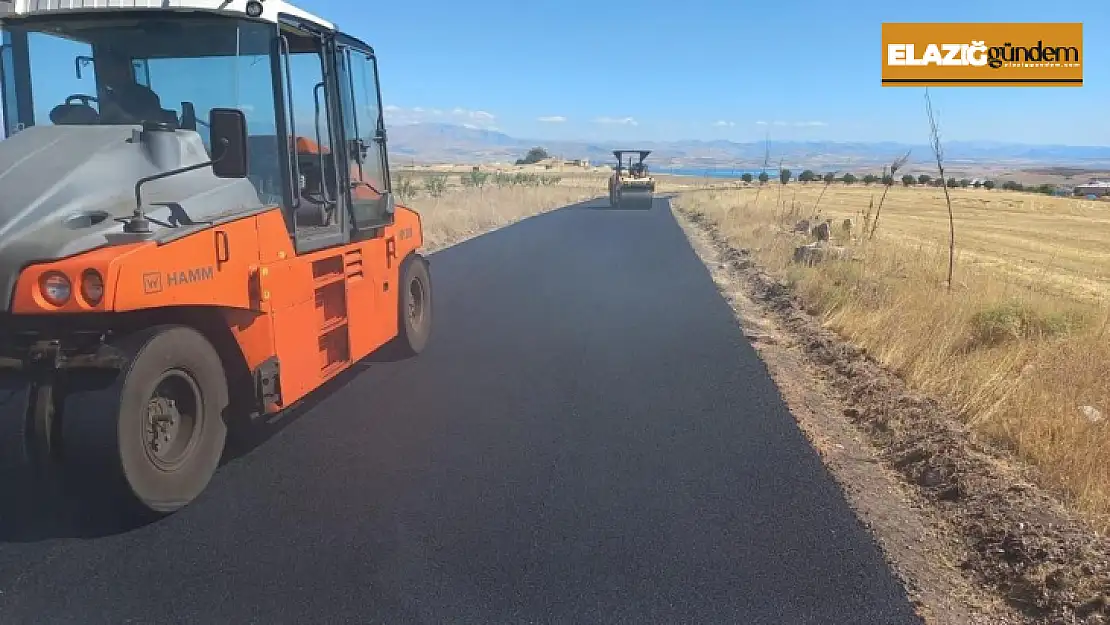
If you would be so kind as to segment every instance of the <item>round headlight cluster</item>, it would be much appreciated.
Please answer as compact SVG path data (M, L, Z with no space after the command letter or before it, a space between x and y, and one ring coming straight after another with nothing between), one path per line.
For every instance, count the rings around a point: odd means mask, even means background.
M39 288L42 298L52 306L61 307L67 304L73 296L73 285L69 277L59 271L48 271L39 278ZM79 287L81 299L90 306L98 306L103 299L105 290L103 277L99 272L93 269L87 269L82 273Z

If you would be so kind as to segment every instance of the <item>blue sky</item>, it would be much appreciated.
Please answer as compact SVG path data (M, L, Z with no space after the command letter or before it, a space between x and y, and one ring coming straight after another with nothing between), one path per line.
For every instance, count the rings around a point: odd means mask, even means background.
M859 1L846 4L826 2L750 3L739 0L642 0L643 17L624 21L620 13L628 4L595 0L483 0L467 3L443 0L367 4L366 0L301 0L295 4L333 21L373 45L378 53L385 101L391 107L391 121L443 121L495 128L517 137L633 140L702 139L761 140L768 129L773 139L924 141L929 133L921 88L882 88L879 83L882 21L1084 21L1085 85L1080 88L931 88L944 139L1104 145L1110 143L1110 39L1110 4L1104 0L938 0L926 2ZM642 59L637 79L612 80L613 59Z
M421 121L453 123L497 130L522 138L634 142L638 140L713 139L760 142L768 131L772 140L895 141L922 143L929 137L922 88L880 87L881 23L887 21L1083 21L1085 84L1082 88L936 88L931 91L944 139L1110 145L1110 37L1110 1L1093 0L1047 3L1042 0L940 0L918 3L860 0L848 6L810 0L779 9L767 1L756 5L739 0L642 0L642 17L627 22L620 13L626 2L610 4L597 0L481 0L467 4L442 0L366 5L367 0L302 0L296 5L319 14L377 49L388 122L392 125ZM36 54L35 74L54 76L57 82L38 83L43 113L69 93L89 91L72 73L73 56L88 51L52 43L48 53ZM212 83L212 94L231 89L243 80L227 62L213 62L175 75L191 95L200 80ZM616 59L642 62L616 78L613 63ZM311 120L311 101L297 118ZM238 89L254 99L266 90ZM156 77L156 89L167 90L166 79ZM273 104L250 101L260 112ZM185 95L163 93L173 103Z

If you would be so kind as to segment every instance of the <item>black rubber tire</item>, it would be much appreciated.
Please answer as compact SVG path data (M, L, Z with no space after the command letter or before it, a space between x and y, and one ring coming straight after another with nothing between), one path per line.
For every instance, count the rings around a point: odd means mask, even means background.
M185 326L156 326L127 337L117 344L131 357L129 364L108 387L90 390L73 387L67 392L62 412L62 458L67 477L80 483L82 491L98 500L109 499L143 513L166 514L174 512L194 501L206 488L219 464L227 436L225 413L229 404L227 383L222 363L214 347L200 332ZM150 458L143 432L147 425L147 406L159 381L166 374L180 376L177 383L189 385L189 394L195 395L195 424L182 455L179 467L160 467Z
M30 383L7 373L0 381L0 482L15 482L25 479L30 475L32 459L27 439L29 425L27 411L30 400Z
M426 259L415 253L406 258L400 270L398 301L398 336L394 341L399 357L406 358L418 355L424 350L430 338L431 331L433 302L431 277ZM414 319L410 311L413 305L419 309L419 315ZM413 292L414 285L421 295L415 296Z

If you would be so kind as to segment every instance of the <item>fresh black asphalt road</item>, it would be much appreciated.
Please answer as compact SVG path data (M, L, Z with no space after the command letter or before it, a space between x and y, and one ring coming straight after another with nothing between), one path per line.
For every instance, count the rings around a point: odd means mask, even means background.
M403 362L367 362L224 466L201 499L179 513L147 526L116 530L44 512L11 514L16 502L2 501L0 532L0 623L675 623L876 624L917 622L903 591L800 431L662 198L651 211L610 210L604 199L530 219L433 255L435 313L432 343L420 357Z

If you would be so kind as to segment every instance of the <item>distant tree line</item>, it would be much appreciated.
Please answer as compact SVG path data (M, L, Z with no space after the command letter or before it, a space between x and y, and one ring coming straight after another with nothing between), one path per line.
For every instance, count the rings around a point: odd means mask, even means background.
M990 190L998 187L1004 190L1037 193L1051 195L1056 192L1056 187L1050 184L1032 185L1024 185L1015 181L1005 181L999 186L994 180L986 180L950 177L946 180L936 179L927 174L914 175L904 174L900 180L904 187L921 186L959 188L979 188ZM821 182L828 184L838 182L848 185L859 183L870 185L878 183L885 185L894 184L894 180L888 175L881 176L870 173L860 176L850 173L837 174L830 172L823 174L808 169L803 171L794 178L792 170L783 169L778 172L779 184L788 184L792 179L802 183ZM745 173L740 177L746 183L751 183L757 180L762 184L768 183L771 177L766 171L756 175Z
M820 174L808 168L797 175L796 181L804 183L821 181L828 185L836 181L850 186L859 182L865 185L880 183L884 185L891 185L895 183L890 175L879 176L869 173L859 177L851 173L845 173L838 176L832 172ZM904 187L914 186L949 187L994 189L997 185L996 181L949 177L946 181L934 178L927 174L916 175L906 174L900 178ZM1052 195L1056 190L1055 186L1048 184L1026 186L1014 181L1004 181L1001 186L1002 190L1031 192ZM527 165L537 163L551 157L544 147L533 147L521 158L516 161L515 165ZM771 176L765 171L755 176L750 173L743 173L742 180L746 183L751 183L757 179L762 184L769 183ZM788 169L781 169L778 176L780 184L788 184L793 178L793 172Z

